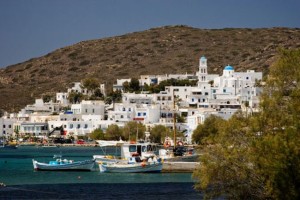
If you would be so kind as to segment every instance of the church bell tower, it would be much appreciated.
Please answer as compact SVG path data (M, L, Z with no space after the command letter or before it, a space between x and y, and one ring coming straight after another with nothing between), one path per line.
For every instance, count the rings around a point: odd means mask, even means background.
M199 65L198 80L198 87L203 83L207 83L207 59L203 56L202 56L199 61Z

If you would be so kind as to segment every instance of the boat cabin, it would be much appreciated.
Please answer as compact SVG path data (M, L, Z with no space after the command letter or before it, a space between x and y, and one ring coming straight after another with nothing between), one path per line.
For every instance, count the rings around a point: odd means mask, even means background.
M121 157L124 158L136 157L137 156L141 157L141 159L147 158L154 155L157 150L157 146L155 144L147 143L137 143L135 144L123 144L121 147Z

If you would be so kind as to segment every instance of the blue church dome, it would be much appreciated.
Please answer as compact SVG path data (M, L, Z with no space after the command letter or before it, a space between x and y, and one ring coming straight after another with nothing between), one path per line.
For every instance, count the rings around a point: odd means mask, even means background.
M229 65L225 67L224 70L233 70L235 69L231 66Z

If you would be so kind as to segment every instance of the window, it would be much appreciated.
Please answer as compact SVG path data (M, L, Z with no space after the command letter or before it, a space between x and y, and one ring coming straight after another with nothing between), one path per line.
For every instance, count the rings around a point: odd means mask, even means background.
M119 117L122 119L125 117L122 115Z
M73 129L73 124L68 125L70 126L70 129Z
M92 112L95 113L95 109L92 109Z
M6 128L6 125L3 125L3 128Z
M8 128L11 128L11 125L9 125Z
M80 127L80 124L77 124L77 129L81 128Z
M87 129L88 127L87 123L86 125L85 123L84 128Z
M86 108L85 110L86 114L88 111Z
M131 108L128 108L128 111L131 111Z
M129 152L136 152L137 148L136 149L136 145L130 145L129 148Z
M143 116L146 116L146 113L143 113Z
M141 113L138 113L138 116L141 116Z
M142 146L142 152L146 152L147 151L147 147L146 146Z

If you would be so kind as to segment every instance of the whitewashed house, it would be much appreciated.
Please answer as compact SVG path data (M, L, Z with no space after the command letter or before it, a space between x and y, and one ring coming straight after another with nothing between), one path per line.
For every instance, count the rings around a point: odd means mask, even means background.
M49 132L48 127L48 123L46 122L22 122L20 125L20 129L19 131L20 135L24 136L25 135L38 137L42 137L40 138L47 136Z
M11 137L14 137L15 136L14 129L14 124L15 124L17 120L16 119L6 118L8 117L4 117L0 118L0 138L2 139L6 138L7 139Z
M102 119L104 119L105 107L105 103L102 101L87 101L83 100L81 103L77 104L72 104L71 107L71 112L74 114L91 115L98 115L102 116Z
M119 90L123 92L123 85L125 82L129 82L128 83L132 80L130 79L117 79L116 82L116 84L113 84L113 91Z
M63 106L67 106L69 104L68 97L68 93L59 92L61 93L56 93L56 101Z
M146 104L136 104L135 107L135 115L133 119L135 121L142 122L140 123L147 124L155 123L159 122L160 116L160 105L158 104L150 104L152 105Z
M123 93L122 98L122 102L126 103L139 104L151 104L153 101L153 95L151 94L143 94L127 93Z
M23 109L22 109L21 113L25 114L38 113L49 113L49 114L57 112L55 113L58 113L59 112L62 106L58 103L53 103L52 101L45 103L44 103L43 99L36 99L34 104L30 105L28 105Z
M135 113L135 104L131 104L127 102L123 103L115 103L114 108L114 110L108 111L108 120L115 122L127 123L128 122L133 120Z

